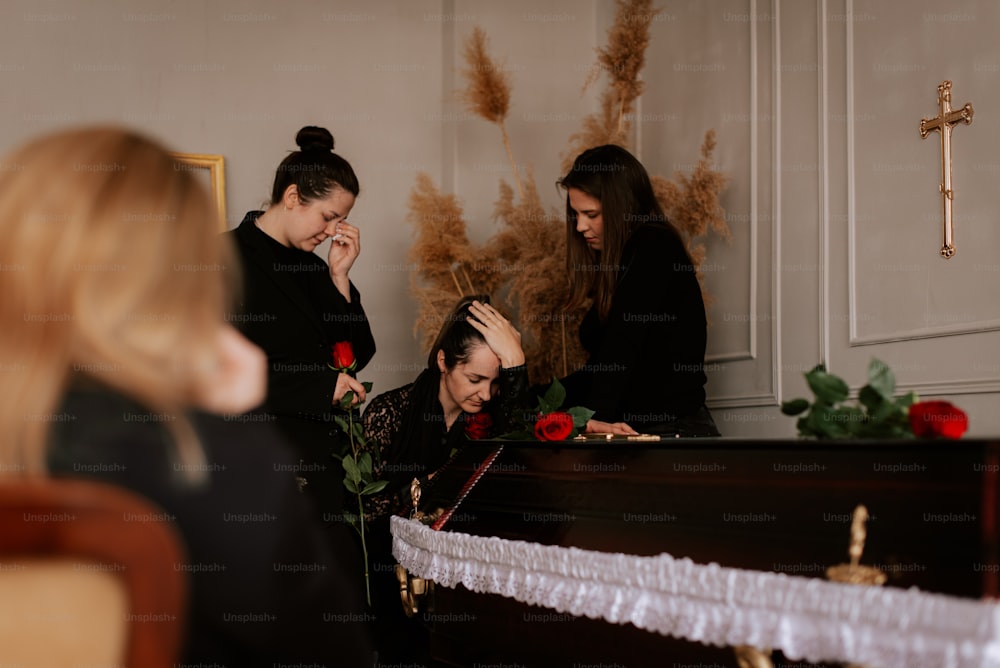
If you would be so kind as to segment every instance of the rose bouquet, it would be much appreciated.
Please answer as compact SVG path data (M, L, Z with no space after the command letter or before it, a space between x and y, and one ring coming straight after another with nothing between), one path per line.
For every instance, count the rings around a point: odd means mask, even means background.
M782 402L781 409L784 414L792 416L801 415L796 424L800 436L821 439L866 438L960 438L967 428L968 419L965 413L948 402L940 401L919 402L915 393L911 392L899 397L895 397L895 376L887 365L873 358L868 367L868 383L859 390L856 406L846 403L849 396L849 387L842 379L826 371L824 364L818 365L804 375L815 396L814 403L802 398Z
M519 440L561 441L571 439L585 429L587 423L594 414L593 410L579 406L561 410L566 397L566 392L559 380L554 378L552 383L543 395L538 397L536 409L521 415L520 426L517 430L503 435L504 438Z

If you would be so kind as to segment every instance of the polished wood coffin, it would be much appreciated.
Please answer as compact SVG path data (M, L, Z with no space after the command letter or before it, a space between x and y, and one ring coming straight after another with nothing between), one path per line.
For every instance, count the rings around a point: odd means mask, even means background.
M1000 474L1000 442L981 440L941 441L776 441L720 439L672 439L655 442L599 441L553 443L505 442L499 456L442 530L637 555L669 554L702 563L822 578L828 566L846 562L852 511L859 503L867 506L870 516L863 562L886 571L889 585L972 598L997 597L999 565L997 480ZM438 587L423 620L432 628L432 652L440 665L473 666L603 668L736 666L732 650L688 642L624 626L570 616L496 596ZM472 443L427 492L431 502L445 505L499 442L483 441Z

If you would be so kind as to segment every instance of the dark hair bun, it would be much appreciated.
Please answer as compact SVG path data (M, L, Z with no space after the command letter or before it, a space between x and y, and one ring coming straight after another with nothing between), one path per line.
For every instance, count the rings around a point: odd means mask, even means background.
M331 133L325 128L314 126L306 126L299 130L295 139L296 143L302 151L332 151L334 148L334 139Z

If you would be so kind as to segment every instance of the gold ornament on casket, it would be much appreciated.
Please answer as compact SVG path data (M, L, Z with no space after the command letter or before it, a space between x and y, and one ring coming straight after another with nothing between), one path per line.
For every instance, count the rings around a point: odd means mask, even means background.
M396 564L395 573L400 586L400 596L405 614L409 617L415 616L419 611L421 599L433 594L434 581L410 575L402 565ZM414 478L410 488L413 507L410 518L421 522L425 520L425 514L419 510L419 503L421 495L421 487L418 479ZM427 603L424 610L429 612L431 599L427 598Z

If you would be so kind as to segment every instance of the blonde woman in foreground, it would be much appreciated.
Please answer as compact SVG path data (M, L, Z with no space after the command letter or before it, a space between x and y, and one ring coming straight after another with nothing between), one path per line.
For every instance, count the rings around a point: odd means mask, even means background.
M265 356L223 321L238 274L206 193L155 141L115 127L66 130L34 140L0 159L0 427L0 485L4 476L84 476L128 488L151 500L172 518L184 540L191 567L191 600L184 665L270 666L294 661L343 666L373 665L362 607L359 570L326 537L307 498L296 490L293 458L269 424L254 423L243 413L263 402L265 388Z

